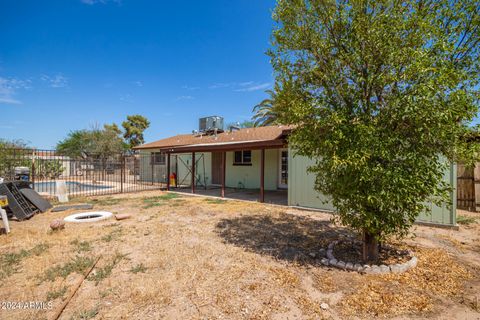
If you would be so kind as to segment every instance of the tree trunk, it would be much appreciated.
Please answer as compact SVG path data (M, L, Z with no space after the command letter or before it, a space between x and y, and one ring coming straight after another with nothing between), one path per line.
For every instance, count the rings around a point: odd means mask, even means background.
M363 236L363 258L364 262L374 262L378 260L379 252L379 244L375 237L375 235L370 233L366 231L364 231Z

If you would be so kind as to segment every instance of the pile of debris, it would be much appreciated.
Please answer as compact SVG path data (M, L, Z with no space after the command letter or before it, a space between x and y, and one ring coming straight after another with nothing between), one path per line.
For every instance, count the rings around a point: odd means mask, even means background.
M31 183L27 181L7 181L0 183L0 196L6 196L8 204L6 208L7 216L15 218L20 221L31 218L35 214L40 212L42 213L52 208L51 203L38 194L36 191L31 188Z

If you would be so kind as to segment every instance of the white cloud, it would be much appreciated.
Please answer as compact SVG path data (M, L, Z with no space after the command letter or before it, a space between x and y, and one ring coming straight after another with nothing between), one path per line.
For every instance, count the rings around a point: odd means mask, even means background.
M22 90L27 90L32 88L32 80L29 79L23 80L16 78L6 78L0 76L0 104L22 104L21 100L17 97ZM45 74L40 76L40 80L46 84L50 87L55 88L63 88L68 87L68 78L59 73L51 76Z
M185 100L190 100L194 99L194 97L189 95L182 95L184 96L180 96L175 99L176 101Z
M7 104L20 104L22 103L18 100L12 98L4 97L0 97L0 103Z
M43 75L39 78L43 81L47 83L50 87L55 88L61 88L68 87L68 78L67 78L60 73L53 76Z
M125 94L120 96L120 100L126 102L133 102L133 98L132 95L128 94Z
M235 83L215 83L211 85L210 84L209 89L213 89L224 88L230 87L235 85Z
M192 90L197 90L201 88L197 86L191 86L185 85L181 87L183 88L181 89Z
M261 83L253 81L247 81L243 82L239 82L219 83L215 83L209 86L209 89L229 88L237 92L248 92L260 90L270 87L270 83Z
M242 82L237 85L244 87L247 86L250 86L254 84L254 82L252 81L248 81L246 82Z
M138 87L143 87L143 82L139 81L135 81L132 83Z
M31 80L22 80L14 78L6 78L0 77L0 103L7 104L21 104L21 101L15 98L19 90L31 89Z
M252 84L248 86L245 86L242 88L235 89L235 91L240 92L248 92L262 90L267 88L270 87L270 83L262 83L260 84Z

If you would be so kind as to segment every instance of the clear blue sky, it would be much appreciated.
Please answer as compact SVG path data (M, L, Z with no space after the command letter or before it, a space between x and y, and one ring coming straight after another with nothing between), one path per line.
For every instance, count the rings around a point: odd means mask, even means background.
M250 119L252 107L267 96L263 91L271 87L273 81L272 70L265 52L269 47L270 35L272 27L271 12L275 4L275 0L211 0L205 1L89 0L25 1L0 1L0 106L0 139L22 139L39 148L52 148L72 130L88 128L94 125L114 122L120 124L128 114L142 114L151 120L151 126L145 133L146 140L150 141L180 133L188 133L197 128L199 116L221 115L229 122Z

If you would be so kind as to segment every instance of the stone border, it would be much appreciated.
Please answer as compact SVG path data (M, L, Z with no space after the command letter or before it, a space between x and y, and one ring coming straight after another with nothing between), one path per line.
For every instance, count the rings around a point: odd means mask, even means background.
M403 273L410 269L414 268L417 265L418 261L417 257L413 256L413 252L409 251L404 252L411 257L409 261L400 264L386 265L362 265L358 263L354 264L350 262L347 263L341 260L337 260L333 254L333 250L335 246L340 242L338 241L333 241L328 245L328 249L326 251L326 258L321 258L321 263L326 266L330 266L345 270L355 271L360 273L371 274Z

